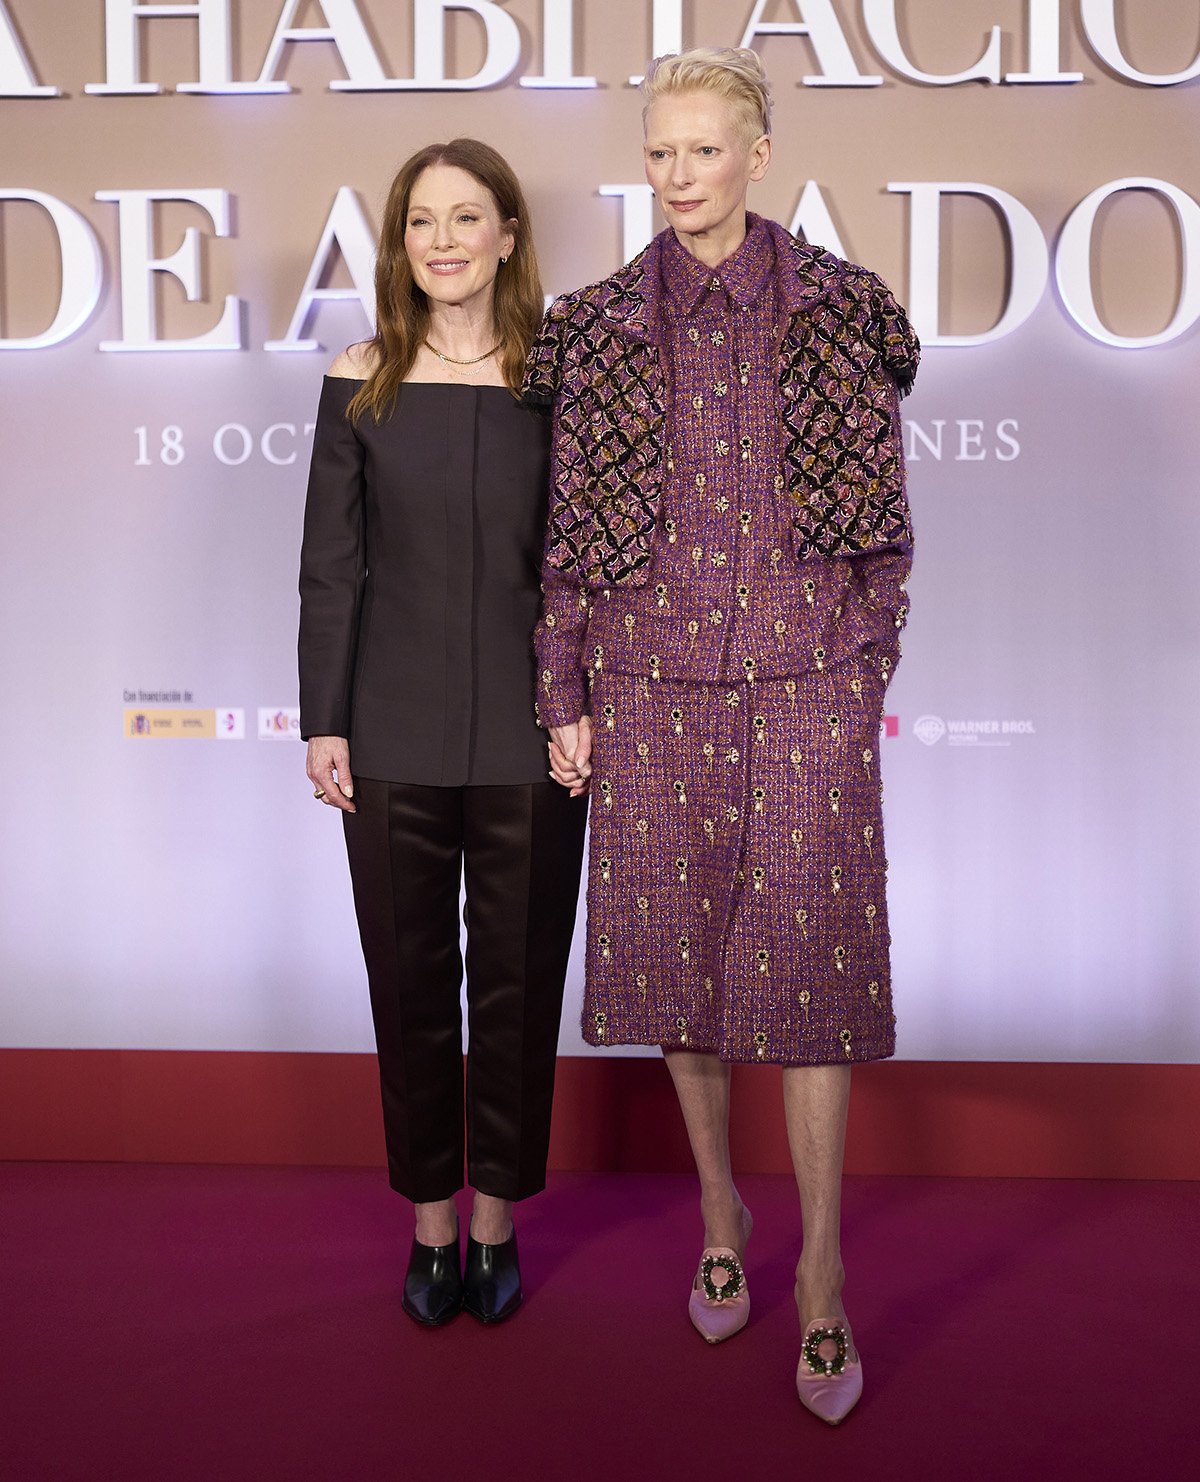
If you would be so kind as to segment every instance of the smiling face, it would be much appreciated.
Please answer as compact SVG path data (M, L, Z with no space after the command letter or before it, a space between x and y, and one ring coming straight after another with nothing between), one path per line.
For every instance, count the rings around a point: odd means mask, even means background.
M425 169L413 184L406 218L404 243L414 280L434 304L472 308L490 303L500 257L511 255L516 241L508 223L502 222L492 193L469 172L454 166L438 164Z
M715 266L739 246L745 231L746 196L749 183L762 179L770 162L771 144L768 136L749 141L743 115L721 96L707 90L664 95L651 104L646 115L644 151L646 175L666 219L683 245L694 255Z

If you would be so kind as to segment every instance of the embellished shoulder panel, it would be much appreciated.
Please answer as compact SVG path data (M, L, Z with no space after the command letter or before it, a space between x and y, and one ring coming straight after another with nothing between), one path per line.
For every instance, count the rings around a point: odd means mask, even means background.
M787 482L798 509L792 521L800 554L833 558L912 546L912 527L907 499L899 399L911 389L921 351L901 306L877 274L845 263L836 290L797 318L784 346L781 380Z
M648 338L644 281L648 249L612 277L556 300L546 315L527 364L522 397L531 405L554 408L553 469L545 560L551 567L574 571L586 585L642 584L646 578L660 498L666 423L666 387L658 350Z

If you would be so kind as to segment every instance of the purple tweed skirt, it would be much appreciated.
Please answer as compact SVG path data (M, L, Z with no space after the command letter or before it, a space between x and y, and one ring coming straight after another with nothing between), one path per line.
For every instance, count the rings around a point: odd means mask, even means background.
M594 730L584 1037L591 1044L652 1044L710 1052L727 1061L804 1065L881 1059L894 1053L879 760L883 684L877 663L864 656L795 678L729 686L688 684L601 671L591 692Z

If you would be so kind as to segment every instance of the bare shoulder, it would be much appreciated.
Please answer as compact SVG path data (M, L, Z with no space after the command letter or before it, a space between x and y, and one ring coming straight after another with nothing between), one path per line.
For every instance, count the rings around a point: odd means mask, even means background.
M377 354L371 340L350 345L335 358L327 373L330 377L353 379L365 379L371 375L377 365Z

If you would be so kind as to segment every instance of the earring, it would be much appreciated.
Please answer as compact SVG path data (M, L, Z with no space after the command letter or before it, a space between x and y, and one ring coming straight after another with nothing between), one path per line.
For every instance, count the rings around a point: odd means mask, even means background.
M508 256L501 256L499 259L500 264L506 264L508 260Z

